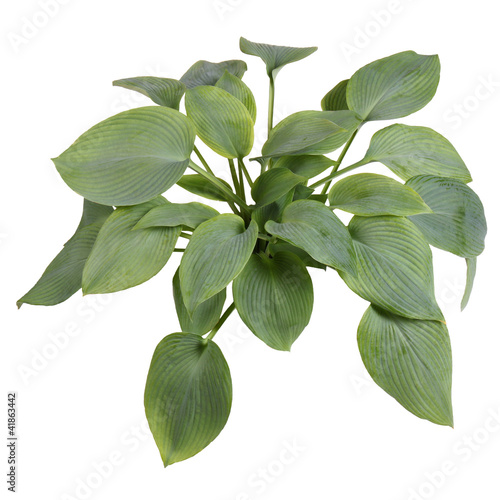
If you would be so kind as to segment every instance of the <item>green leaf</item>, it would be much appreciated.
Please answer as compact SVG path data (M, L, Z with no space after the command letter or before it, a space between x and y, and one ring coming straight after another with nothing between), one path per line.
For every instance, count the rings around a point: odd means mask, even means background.
M431 100L435 93L439 82L440 64L438 55L428 56L420 55L412 51L405 51L373 62L361 68L351 77L347 86L346 96L349 109L355 111L362 120L367 121L392 119L406 116L420 110Z
M312 313L314 299L312 282L304 264L296 255L288 252L279 252L272 259L263 253L252 255L244 269L233 282L233 295L237 311L244 322L253 333L270 347L278 350L289 351L293 343L308 324Z
M165 466L185 460L197 454L215 439L224 427L229 417L232 400L232 386L229 368L223 354L215 343L190 333L174 333L164 338L156 347L151 363L146 383L144 399L147 420Z
M191 66L181 78L180 81L189 89L199 86L211 85L212 87L222 77L225 71L227 71L238 78L242 78L247 69L247 66L245 62L240 60L229 60L218 63L214 63L204 60L200 60Z
M347 103L346 92L349 80L347 79L340 82L331 90L325 95L321 102L321 108L326 111L349 110Z
M298 200L287 206L284 210L281 223L271 221L267 222L265 227L268 232L304 250L316 260L331 267L355 274L356 270L355 254L351 238L346 228L334 213L320 202L309 200Z
M194 146L195 133L189 120L179 112L170 108L153 106L133 109L118 114L96 125L79 137L75 143L57 158L53 160L64 181L74 190L89 200L106 205L132 205L151 200L168 189L178 181L188 166L189 158Z
M255 99L249 87L239 78L233 75L226 70L222 77L217 82L215 86L226 91L235 97L243 103L247 109L255 124L257 109Z
M220 214L212 207L196 202L181 204L173 203L163 204L153 208L142 217L134 228L134 230L152 227L166 227L185 226L194 229L203 222Z
M150 98L157 104L178 110L180 102L186 90L186 86L181 82L174 79L147 76L143 77L139 77L123 79L114 81L113 85L136 91Z
M88 200L84 200L83 214L79 225L75 233L60 252L48 266L38 281L16 304L19 308L25 303L35 305L54 305L65 301L80 289L82 285L82 274L85 263L90 253L99 232L106 219L113 211L112 207L96 204Z
M275 243L268 243L268 248L270 255L274 257L276 255L280 252L285 252L292 253L298 256L305 266L310 267L326 270L326 265L319 262L312 258L307 252L300 248L296 246L286 242L282 241L278 241Z
M242 219L237 215L223 214L201 224L193 233L182 258L179 273L183 298L187 311L191 316L199 305L222 290L241 272L253 251L258 235L258 226L253 220L247 230Z
M273 167L272 169L265 172L257 178L251 192L252 196L258 207L262 207L279 199L294 187L307 181L305 178L297 175L285 168Z
M179 272L178 269L173 278L173 293L175 304L177 314L182 331L203 335L207 333L213 329L220 318L226 297L226 289L224 289L204 302L199 305L192 316L189 315L183 301L180 283Z
M308 199L314 192L314 188L313 188L300 184L295 187L293 201L304 199Z
M274 79L280 70L286 65L303 59L316 51L318 47L306 47L300 48L283 46L279 46L252 42L242 37L240 39L240 49L243 53L260 57L266 65L266 70L269 77Z
M484 242L487 231L487 226L483 206L479 198L473 190L460 181L448 178L429 176L418 176L408 180L407 185L420 194L429 207L433 210L433 214L423 214L410 217L411 221L417 226L431 245L462 257L472 258L480 254L484 249Z
M192 193L212 200L221 201L225 201L227 197L224 192L200 174L193 174L191 175L185 175L176 183L182 188ZM228 183L222 179L218 178L218 180L226 185L230 189L232 189Z
M146 203L128 207L120 207L106 220L99 234L83 270L83 294L109 293L127 289L145 282L158 273L165 265L172 253L181 231L181 227L154 227L138 230L133 230L140 219L154 207L167 203L165 199L159 197Z
M251 214L251 217L258 225L260 232L265 232L265 225L267 221L272 220L279 222L286 206L288 206L293 201L294 193L293 189L275 201L266 205L254 208Z
M452 373L452 359L449 335L446 326L442 322L409 319L394 315L371 305L361 320L358 331L358 342L360 353L366 368L376 383L410 412L421 418L440 425L453 426L453 415L451 397Z
M322 155L300 155L296 156L283 156L276 160L273 165L273 168L287 168L297 175L310 179L320 174L336 163L332 160Z
M220 88L208 86L200 86L187 91L185 103L187 114L195 125L198 136L208 146L217 153L229 159L242 158L250 153L253 145L254 135L254 123L249 112L243 103L228 92Z
M466 286L462 300L461 305L461 310L463 311L467 305L469 301L472 291L475 277L476 273L477 261L477 257L471 258L466 258L467 270L467 275Z
M381 162L405 181L417 175L435 175L445 177L455 178L467 183L472 180L469 172L465 164L455 149L448 140L430 128L404 125L400 124L394 124L377 132L372 138L369 148L364 158L359 164L363 165L373 162Z
M367 216L388 215L404 216L431 212L430 208L426 205L418 193L408 187L391 178L376 174L364 173L349 176L341 180L334 185L329 194L329 201L331 206L354 214Z
M418 229L407 218L390 216L370 217L362 217L356 216L351 219L349 230L354 242L358 263L356 276L339 271L340 276L352 290L366 300L391 312L408 318L434 320L443 320L443 316L435 299L432 260L432 254L429 246Z

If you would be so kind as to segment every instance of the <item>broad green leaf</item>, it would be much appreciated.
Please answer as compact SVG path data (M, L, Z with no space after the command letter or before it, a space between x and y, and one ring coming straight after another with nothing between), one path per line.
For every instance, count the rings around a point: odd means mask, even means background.
M321 102L321 106L323 110L327 111L348 110L349 108L347 104L346 92L349 81L347 79L340 82L331 90L325 95Z
M182 331L203 335L207 333L213 329L220 318L226 297L226 290L224 289L204 302L199 305L192 316L189 315L183 301L180 284L179 271L178 269L173 278L173 293L175 304L177 314Z
M280 223L273 221L267 222L265 227L268 232L304 250L316 260L331 267L355 274L356 270L355 252L351 238L347 229L333 212L320 202L309 200L299 200L288 205L285 209Z
M299 184L295 187L294 192L293 201L304 199L308 199L314 192L314 188L308 187L309 186Z
M195 230L183 255L179 272L182 294L187 311L191 316L199 305L222 290L241 272L253 251L258 235L258 226L253 220L246 230L244 222L238 215L224 214L211 219L203 223Z
M74 190L89 200L106 205L132 205L151 200L168 189L178 181L188 166L189 158L194 146L195 132L189 120L178 111L164 107L153 106L133 109L120 113L97 124L77 139L75 143L59 156L53 160L64 181Z
M247 69L247 66L245 62L240 60L229 60L218 63L214 63L204 60L200 60L191 66L181 78L180 81L189 89L199 86L209 85L214 86L218 80L222 77L225 71L227 71L238 78L242 78Z
M220 201L224 201L228 198L223 191L213 184L200 174L194 174L190 175L185 175L176 183L182 188L192 193L212 200ZM222 179L218 178L218 180L225 184L230 189L232 189L230 185Z
M310 256L307 252L300 248L287 242L283 241L278 241L274 243L269 242L268 248L270 255L274 256L280 252L287 252L292 253L298 256L303 263L308 267L312 267L324 270L326 270L327 266L317 261Z
M450 340L447 328L442 322L410 319L391 314L372 305L365 313L358 328L358 345L364 365L376 383L410 412L421 418L440 425L453 426L453 416L451 396L452 374L452 360Z
M83 294L110 293L126 289L140 284L150 279L162 269L171 255L181 231L181 227L153 227L145 229L133 230L141 218L153 208L167 203L165 199L159 197L146 203L128 207L120 207L106 220L99 234L83 270Z
M229 368L225 359L218 346L212 341L191 333L174 333L164 338L155 349L147 378L144 399L147 420L165 466L185 460L197 454L215 439L224 427L229 417L232 400L232 386Z
M404 117L421 109L431 100L435 93L439 82L440 72L440 63L437 55L429 56L420 55L412 51L407 51L377 60L361 68L349 80L346 92L347 103L350 109L356 112L363 121L384 120Z
M272 168L278 168L280 167L287 168L297 175L310 179L320 174L336 163L332 160L322 155L300 155L296 156L283 156L276 160Z
M148 97L157 104L178 110L180 102L186 90L186 86L181 82L174 79L147 76L143 77L139 77L123 79L114 81L113 85L136 91Z
M262 253L252 255L244 269L233 282L233 296L237 310L243 321L254 334L269 346L278 350L289 351L293 343L302 332L309 322L312 312L314 298L312 281L304 264L297 256L289 252L279 252L272 258Z
M410 217L411 221L417 226L431 245L462 257L472 258L480 254L484 249L484 242L487 230L487 226L483 206L479 198L473 190L460 181L448 178L429 176L418 176L408 180L407 185L419 193L428 206L433 210L433 214L423 214Z
M260 57L266 65L266 70L269 77L274 79L280 70L286 65L303 59L316 51L318 47L306 47L300 48L283 46L279 46L252 42L242 37L240 39L240 49L243 53Z
M448 140L430 128L398 124L394 124L377 132L372 138L369 148L364 158L359 164L363 165L373 162L381 162L405 181L417 175L433 175L458 179L466 183L472 180L469 172L465 164L455 149Z
M477 257L471 258L466 258L467 269L467 273L466 286L462 300L461 305L461 310L463 311L467 305L469 301L472 291L475 277L476 273L477 261Z
M187 91L186 95L185 104L188 117L195 123L197 134L203 142L217 153L229 159L242 158L250 153L253 145L254 135L254 123L249 112L243 103L228 92L220 88L209 86L200 86Z
M239 78L233 75L226 70L222 77L217 82L215 86L228 92L242 102L248 110L253 121L255 124L257 109L255 99L249 87Z
M285 168L273 167L272 169L265 172L257 178L251 192L252 196L258 207L262 207L279 199L294 187L307 181L305 178L297 175Z
M353 239L358 261L357 276L340 271L340 275L352 290L366 300L395 314L414 319L443 320L443 316L435 299L432 260L432 254L429 246L418 229L407 218L390 216L370 217L355 216L350 220L349 231Z
M259 231L265 233L265 225L267 221L272 220L279 222L286 206L287 206L293 201L294 193L294 189L292 189L275 201L269 204L259 207L254 208L250 217L258 224Z
M134 230L152 227L166 227L185 226L194 229L203 222L220 214L212 207L196 202L181 204L173 203L163 204L153 208L143 216L134 228Z
M61 251L48 266L38 281L16 304L19 308L25 303L35 305L54 305L65 301L80 289L82 285L82 274L84 266L101 228L105 221L113 211L112 207L96 204L84 199L83 214L79 225L74 235L65 244Z
M391 178L377 174L363 173L346 177L335 184L329 194L329 202L331 206L354 214L367 216L388 215L405 216L431 212L430 208L426 205L418 193L409 187Z

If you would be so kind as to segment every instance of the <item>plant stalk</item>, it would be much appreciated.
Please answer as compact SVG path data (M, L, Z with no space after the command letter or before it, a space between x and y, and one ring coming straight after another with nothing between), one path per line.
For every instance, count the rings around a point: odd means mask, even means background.
M208 341L213 339L213 338L228 318L230 315L235 309L235 303L233 302L226 310L212 330L204 340L205 343L208 343Z

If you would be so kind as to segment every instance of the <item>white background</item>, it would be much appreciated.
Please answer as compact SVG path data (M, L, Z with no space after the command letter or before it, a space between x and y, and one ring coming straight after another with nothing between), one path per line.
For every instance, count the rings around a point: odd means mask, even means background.
M498 15L493 1L477 0L473 3L427 0L333 1L199 0L168 2L149 0L53 0L50 18L43 15L42 0L20 0L2 6L1 79L2 174L0 201L2 405L5 409L7 390L18 391L19 474L17 499L122 499L229 500L326 498L390 500L500 498L498 471L500 459L500 378L498 316L498 181L498 125L500 85ZM254 91L259 107L257 142L260 147L265 133L268 85L262 61L239 53L238 41L240 34L254 41L297 46L318 45L318 53L285 68L277 79L276 119L301 109L319 109L320 100L329 89L367 62L407 49L440 56L443 70L437 95L425 109L400 122L432 127L452 141L472 171L474 188L484 202L489 224L486 252L480 257L475 289L467 310L458 312L466 275L464 260L435 251L436 296L448 320L454 355L454 393L455 430L437 426L412 416L368 379L356 347L356 327L367 304L348 290L335 273L314 270L315 309L311 323L289 353L275 352L249 334L234 315L216 337L232 369L234 400L230 421L215 442L195 457L164 470L155 444L144 426L143 389L152 352L162 337L178 329L171 293L171 277L178 263L178 253L160 274L143 286L106 297L82 297L78 293L64 304L50 308L25 306L18 312L14 302L29 289L75 229L81 212L81 199L62 182L51 161L92 125L114 113L149 102L131 92L110 86L113 79L145 75L179 78L194 61L244 58L250 67L244 79ZM346 166L362 157L373 132L389 123L367 124L346 158ZM170 198L185 201L189 197L177 190ZM220 175L227 177L223 163L213 165ZM6 411L0 421L6 435ZM384 172L381 166L362 170ZM26 28L32 20L41 27ZM6 464L6 447L0 457Z

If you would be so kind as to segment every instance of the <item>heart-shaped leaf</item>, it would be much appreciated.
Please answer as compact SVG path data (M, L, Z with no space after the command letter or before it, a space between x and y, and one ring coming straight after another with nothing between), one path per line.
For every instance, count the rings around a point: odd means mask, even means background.
M217 82L215 86L228 92L242 102L248 110L253 121L255 124L257 109L255 99L249 87L239 78L233 75L226 70L222 77Z
M147 420L165 466L188 459L201 451L217 437L227 422L230 412L232 400L232 386L229 368L225 359L218 346L210 340L204 340L198 335L187 333L174 333L164 338L156 347L151 363L146 383L144 399Z
M265 224L266 231L304 250L317 261L337 269L341 269L349 273L356 274L356 267L355 254L352 240L347 229L333 212L320 202L309 200L298 200L287 206L284 210L281 223L270 221Z
M426 205L419 194L412 189L391 178L376 174L364 173L346 177L335 184L329 194L329 202L331 206L354 214L366 216L389 215L405 216L431 212L430 208Z
M437 55L427 56L418 54L412 51L405 51L388 57L377 60L361 68L351 77L347 86L346 96L349 109L355 111L362 120L367 121L392 119L406 116L415 112L422 108L431 100L435 93L439 82L440 72L440 63Z
M294 187L307 181L305 178L297 175L285 168L275 167L265 172L257 178L251 191L252 197L257 204L256 207L262 207L279 199Z
M150 279L162 269L170 257L181 232L181 227L154 227L138 230L133 230L141 218L153 208L167 203L165 199L159 197L146 203L128 207L120 207L106 220L99 234L83 270L83 294L110 293L126 289L140 284Z
M247 69L247 66L245 62L240 60L229 60L218 63L214 63L204 60L200 60L191 66L181 78L180 81L189 89L199 86L211 85L215 85L219 79L223 76L224 72L227 71L238 78L242 78Z
M408 180L407 185L419 193L428 206L432 209L433 213L411 216L410 220L417 226L431 245L462 257L471 258L480 254L483 250L487 227L483 206L479 198L473 190L460 181L448 178L429 176L418 176Z
M253 220L246 230L244 222L238 215L224 214L213 218L203 223L195 230L183 255L179 271L182 294L187 311L191 316L199 305L222 290L241 272L253 251L258 235L258 226Z
M170 108L153 106L138 108L122 112L96 125L79 137L75 143L58 157L53 160L64 181L74 190L86 198L97 203L116 206L137 204L151 200L168 189L178 181L188 166L189 158L194 146L195 133L190 121L181 113Z
M185 175L176 183L182 188L192 193L212 200L221 201L225 201L227 197L224 192L200 174L193 174L191 175ZM230 189L231 187L224 179L216 178Z
M363 317L358 329L358 345L364 364L371 376L377 384L409 411L419 417L441 425L453 426L453 415L451 398L452 366L451 346L447 327L441 322L409 319L394 315L374 306L370 306Z
M185 226L194 229L203 222L220 214L212 207L196 202L181 204L171 203L165 204L155 207L145 214L140 220L134 228L134 230L152 227L166 227Z
M178 269L173 278L173 293L175 304L177 314L182 331L203 335L213 329L220 318L226 297L226 290L224 289L204 302L200 304L191 316L188 313L183 300L180 284L179 271Z
M469 301L472 291L476 273L477 261L477 257L471 258L466 258L467 270L467 274L466 285L463 297L461 303L461 310L463 311L467 305Z
M405 181L415 176L422 175L435 175L445 177L455 178L466 183L472 180L469 172L464 162L450 142L442 136L430 128L405 125L401 124L395 124L377 132L372 138L369 148L364 158L359 164L363 165L373 162L383 163L397 175Z
M353 239L358 261L357 276L340 271L339 273L349 287L363 298L393 313L409 318L435 320L443 320L443 316L435 299L432 260L432 254L429 246L418 229L407 218L390 216L370 217L354 216L349 225L349 231Z
M254 138L254 123L249 112L243 103L228 92L220 88L209 86L199 86L187 91L185 102L187 114L195 125L197 134L203 142L217 153L229 159L242 158L250 153Z
M113 211L112 207L96 204L85 199L81 221L75 233L60 252L48 266L38 281L16 304L19 308L25 303L35 305L54 305L65 301L80 289L82 285L82 274L85 263L93 247L98 234L105 221Z
M157 104L178 110L180 102L186 90L186 86L181 82L174 79L147 76L143 77L139 77L123 79L114 81L113 85L136 91L148 97Z
M340 82L331 90L325 95L321 102L321 108L326 111L348 110L349 108L347 104L346 91L349 80L347 79Z
M296 156L283 156L276 160L273 165L273 168L287 168L297 175L310 179L318 175L336 163L332 160L322 155L300 155Z
M266 65L266 70L269 77L274 79L280 70L286 65L303 59L316 51L318 47L306 47L300 48L283 46L279 46L252 42L242 37L240 39L240 49L243 53L260 57Z
M237 311L244 322L255 335L271 347L278 350L289 351L293 343L302 332L309 322L312 312L314 298L312 281L302 261L295 255L289 252L279 252L272 258L262 253L252 255L244 269L233 282L233 295Z

